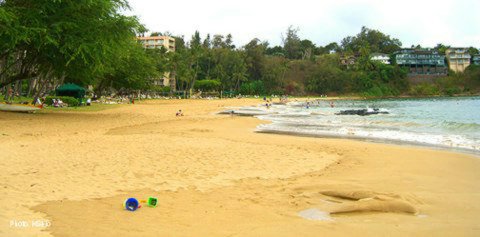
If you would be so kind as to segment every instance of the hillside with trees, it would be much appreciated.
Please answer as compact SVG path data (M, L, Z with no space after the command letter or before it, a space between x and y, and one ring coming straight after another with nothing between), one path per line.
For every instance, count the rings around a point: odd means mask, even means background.
M176 52L168 52L164 49L146 49L135 39L138 35L147 33L147 29L134 17L122 15L123 11L130 8L126 0L75 1L71 0L54 1L42 0L0 0L0 92L12 88L18 93L33 97L45 93L59 85L70 82L83 86L92 85L98 94L113 91L126 94L136 91L161 91L171 93L175 91L199 91L219 93L251 95L268 94L311 95L355 95L381 97L386 96L478 93L480 86L480 68L472 66L463 74L450 73L450 77L442 78L429 85L411 85L407 77L407 71L394 64L388 65L370 60L371 53L383 53L390 54L402 48L401 41L377 30L362 27L357 35L344 37L339 44L334 42L321 46L299 36L299 28L289 27L283 35L281 45L272 46L267 42L256 38L242 46L233 45L233 35L207 34L203 39L199 31L195 32L190 40L180 36L174 36L176 43ZM171 72L176 80L175 88L158 88L152 81L166 72ZM354 55L357 59L354 65L342 65L341 58ZM444 51L449 47L438 43L436 50ZM151 35L172 35L168 32L155 32ZM478 49L471 47L471 53L478 53Z

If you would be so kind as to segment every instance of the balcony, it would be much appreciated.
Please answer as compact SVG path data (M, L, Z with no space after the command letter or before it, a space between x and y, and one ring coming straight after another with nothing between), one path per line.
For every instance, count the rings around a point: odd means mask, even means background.
M450 58L448 59L469 59L472 57L469 55L453 55L448 57Z

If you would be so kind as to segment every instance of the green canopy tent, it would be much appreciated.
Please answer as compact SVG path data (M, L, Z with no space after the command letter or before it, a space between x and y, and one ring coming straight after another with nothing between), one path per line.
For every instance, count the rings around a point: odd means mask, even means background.
M86 89L75 84L69 83L67 84L65 84L59 87L55 90L56 94L56 96L68 96L80 99L84 97L86 93Z

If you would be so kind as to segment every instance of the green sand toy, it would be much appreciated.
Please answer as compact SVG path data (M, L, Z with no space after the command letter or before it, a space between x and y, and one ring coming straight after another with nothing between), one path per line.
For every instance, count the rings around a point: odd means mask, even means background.
M157 203L158 199L157 201L157 198L153 197L149 197L147 203L148 206L152 207L156 207Z

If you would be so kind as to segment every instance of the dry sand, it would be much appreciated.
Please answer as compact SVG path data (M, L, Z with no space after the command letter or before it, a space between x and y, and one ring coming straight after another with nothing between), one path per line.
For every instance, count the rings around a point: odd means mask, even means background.
M213 101L148 101L141 104L127 105L99 112L57 112L33 114L0 113L0 236L263 236L480 236L480 159L470 155L403 146L386 145L339 139L325 139L254 133L255 127L262 122L254 118L213 114L226 106L257 104L258 100L232 99ZM122 210L122 202L129 197L145 199L150 196L158 197L159 204L157 208L143 207L134 212ZM308 209L332 213L329 220L307 220L297 214ZM34 227L36 219L52 225L48 228ZM185 111L185 117L173 116L179 108ZM19 227L24 222L28 227Z

